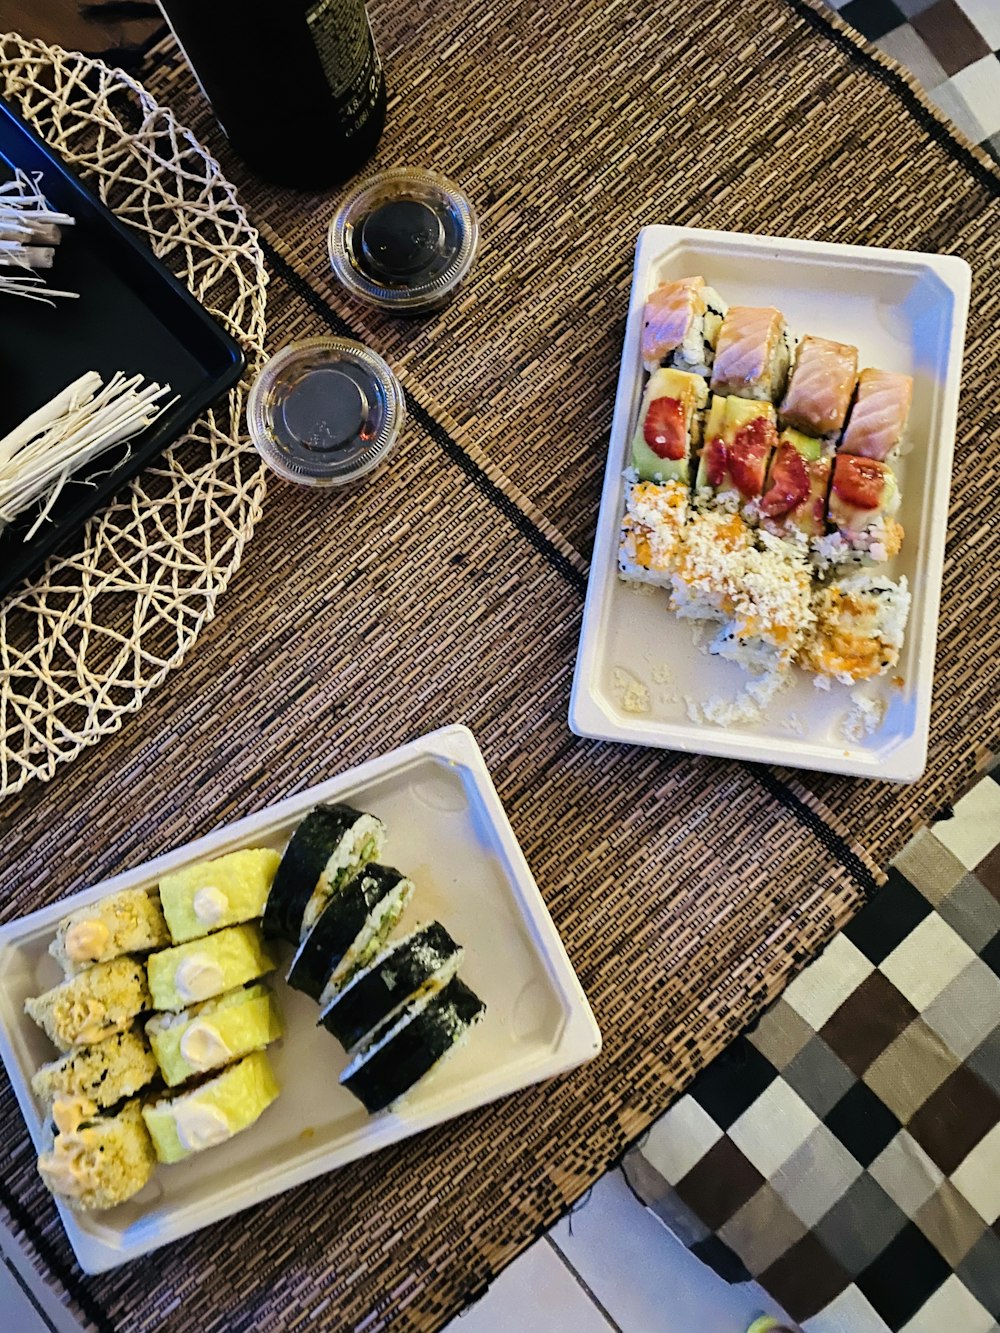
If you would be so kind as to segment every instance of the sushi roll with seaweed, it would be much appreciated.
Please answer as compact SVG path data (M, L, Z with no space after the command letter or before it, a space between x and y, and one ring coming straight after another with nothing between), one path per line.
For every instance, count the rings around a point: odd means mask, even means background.
M482 1018L486 1008L482 1000L456 976L441 989L424 993L407 1005L398 1016L388 1019L359 1049L340 1076L340 1083L363 1103L371 1114L396 1104L447 1055L463 1043L472 1026Z
M407 1002L429 992L441 989L455 976L464 953L439 922L431 922L388 946L344 985L321 1013L319 1021L348 1050L393 1015Z
M884 462L897 451L904 433L911 405L913 381L911 376L866 367L860 374L855 397L838 452Z
M820 441L787 427L781 434L770 464L765 489L756 507L760 527L768 533L806 547L812 540L826 535L826 513L832 461Z
M358 872L329 897L321 914L302 941L293 959L287 978L289 985L307 994L324 1006L329 1003L336 991L354 971L367 965L398 921L413 891L413 882L391 866L369 865Z
M384 844L386 829L378 818L343 804L317 806L305 817L294 832L283 854L268 895L263 914L262 929L266 938L280 938L297 945L312 927L329 899L357 869L378 858Z
M748 519L755 517L752 505L762 494L770 458L777 441L776 415L773 403L730 396L715 395L709 412L695 485L695 500L701 506L710 504L741 513Z
M651 376L646 385L632 442L632 465L639 479L664 484L671 481L689 484L692 452L701 437L699 414L707 403L708 393L705 380L700 376L674 369L658 369Z
M903 642L910 605L910 596L905 576L897 582L883 575L859 572L832 581L816 590L813 600L814 622L799 660L803 667L817 674L819 684L835 680L849 685L883 675L897 666Z
M670 587L670 574L675 567L688 511L688 489L677 481L663 485L647 482L628 483L626 491L626 509L620 534L618 563L620 579L629 582L637 582Z
M857 379L858 352L856 347L809 335L803 338L797 350L786 393L780 408L782 424L826 441L831 452L843 428Z
M893 558L900 550L904 534L903 528L893 517L898 510L901 496L894 473L888 465L871 459L839 454L834 461L832 481L828 504L828 518L838 531L814 541L814 559L821 568L848 563L861 564L882 563Z
M722 323L718 338L711 382L712 392L719 395L774 402L780 397L785 385L791 353L791 340L782 313L774 307L731 307Z
M726 311L725 303L714 289L706 285L704 278L697 276L661 284L651 293L645 304L642 334L642 356L645 367L651 374L661 367L671 367L707 377L710 373L718 331Z

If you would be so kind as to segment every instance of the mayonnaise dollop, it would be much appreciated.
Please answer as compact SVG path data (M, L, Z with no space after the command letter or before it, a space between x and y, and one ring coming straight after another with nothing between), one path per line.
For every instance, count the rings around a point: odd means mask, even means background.
M193 1152L217 1145L233 1135L224 1113L218 1107L202 1103L192 1102L176 1106L173 1111L175 1126L180 1143L185 1150Z
M216 1027L205 1020L195 1019L181 1036L179 1047L182 1058L195 1070L201 1072L218 1065L222 1064L232 1056L232 1052Z
M218 924L224 917L229 908L229 901L227 896L220 888L213 886L205 886L196 892L192 901L193 912L198 921L207 927L211 927Z
M98 919L78 921L67 929L64 944L66 956L71 962L78 963L98 960L110 940L110 930L104 922Z
M224 975L218 964L211 958L205 955L196 954L182 960L175 969L174 984L179 996L186 1002L192 1002L209 998L219 993L224 987Z

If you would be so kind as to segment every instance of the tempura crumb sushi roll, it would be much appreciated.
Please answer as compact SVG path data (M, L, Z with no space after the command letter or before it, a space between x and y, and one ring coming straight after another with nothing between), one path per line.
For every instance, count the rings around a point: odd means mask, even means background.
M52 1116L57 1131L50 1149L39 1156L37 1166L43 1181L50 1192L66 1200L72 1209L84 1211L108 1209L128 1200L141 1190L150 1179L156 1166L156 1155L137 1100L130 1101L114 1116L98 1115L96 1104L83 1097L56 1098Z
M774 307L731 307L724 318L718 337L710 387L717 394L774 402L780 397L785 385L790 357L790 340L783 315Z
M143 889L128 889L107 897L73 912L59 922L55 936L49 946L49 953L59 962L68 977L96 964L107 962L125 955L147 952L171 941L157 895Z
M869 458L883 462L896 451L903 437L911 406L913 383L912 376L866 367L859 376L856 394L838 452Z
M122 956L83 970L41 995L25 1000L24 1010L46 1033L59 1050L65 1052L74 1046L95 1044L128 1028L136 1017L151 1004L144 961L128 956Z
M824 450L820 441L787 427L780 435L777 448L771 458L765 490L757 505L760 526L770 534L807 546L814 539L823 537L826 533L827 496L833 460Z
M92 1101L96 1108L108 1108L139 1092L153 1080L157 1073L157 1064L142 1033L134 1029L128 1029L92 1045L75 1047L59 1059L42 1065L31 1078L32 1092L50 1108L57 1097L84 1097Z
M632 464L640 480L664 483L671 481L689 482L691 454L701 437L699 412L706 405L708 394L705 380L700 376L673 369L659 369L652 374L646 386L632 443Z
M341 1084L362 1101L368 1111L374 1113L398 1102L445 1056L462 1044L471 1028L485 1013L486 1005L456 976L443 989L423 995L405 1007L400 1016L389 1020L374 1032L339 1076Z
M695 486L695 500L702 505L710 503L742 513L749 518L756 516L748 506L762 494L771 453L777 442L776 413L771 402L714 395L705 428L705 440L701 450Z
M910 603L906 577L896 582L883 575L860 572L833 581L817 589L813 598L815 621L799 659L800 665L824 678L851 684L885 674L897 666L903 642Z
M724 510L708 510L689 514L676 567L671 577L670 607L681 618L727 621L733 615L745 574L748 554L754 548L753 533L738 515Z
M786 393L780 408L782 424L833 443L843 428L857 379L858 348L807 334L798 346Z
M360 871L330 897L319 918L301 943L288 972L288 983L325 1006L339 987L356 970L365 966L376 953L399 919L413 891L413 882L392 867L370 865Z
M385 829L379 818L342 804L316 806L299 824L288 843L273 880L263 913L262 928L266 938L280 937L295 945L311 929L330 897L357 869L378 858L384 845Z
M813 619L811 604L811 573L804 550L796 550L766 533L760 533L757 545L745 555L742 585L735 596L733 614L709 646L709 652L736 662L744 669L754 674L784 672L790 668L805 639L806 631Z
M816 559L820 567L845 563L881 563L893 558L900 550L904 533L901 525L892 518L900 505L900 494L894 474L889 466L874 460L839 454L834 460L832 481L828 504L828 518L838 531L813 542Z
M429 991L443 988L457 972L464 953L439 922L431 922L388 946L338 991L320 1015L320 1023L349 1050L393 1015L407 1002Z
M714 350L719 328L726 309L721 297L699 276L661 284L651 293L645 305L642 335L642 356L645 367L651 374L663 365L708 377L714 356Z
M688 511L688 489L678 481L659 485L649 482L628 483L626 491L626 508L620 536L618 564L620 577L625 581L650 583L659 586L669 586L671 573L675 566Z

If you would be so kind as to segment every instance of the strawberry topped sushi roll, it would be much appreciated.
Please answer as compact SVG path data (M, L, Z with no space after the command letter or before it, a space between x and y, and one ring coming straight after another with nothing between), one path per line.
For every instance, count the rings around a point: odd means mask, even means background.
M632 443L632 465L639 479L662 483L676 480L688 485L690 477L690 461L693 449L700 439L700 412L707 402L708 393L705 380L700 376L673 369L659 369L652 374L646 386Z
M715 344L726 307L718 293L706 284L703 277L697 276L661 284L651 293L645 305L642 335L642 355L645 368L652 373L663 365L708 376L714 357Z
M705 442L701 450L695 488L696 502L702 507L707 505L741 512L750 522L756 518L751 503L758 500L763 491L771 453L777 442L776 415L772 403L716 395L713 399L705 430Z
M784 389L790 357L790 340L783 315L774 307L731 307L723 320L717 342L711 384L714 393L771 402L776 402Z
M688 511L687 490L681 482L670 482L664 485L646 482L638 482L627 487L626 504L619 544L619 574L622 580L669 587L671 574L676 564Z
M807 334L799 345L789 380L787 392L780 408L782 423L809 435L823 439L832 445L842 430L851 401L857 377L857 348Z
M781 432L776 449L771 458L765 489L756 507L760 528L772 535L804 546L826 534L827 499L832 463L819 441L789 428Z
M838 531L814 542L814 550L820 567L845 563L880 563L892 559L900 550L904 533L901 525L892 518L900 505L900 494L894 473L889 466L876 460L839 454L834 461L832 482L828 504L828 518Z
M854 402L839 448L840 453L864 457L883 462L897 450L905 430L912 398L913 380L908 375L867 368L860 373Z

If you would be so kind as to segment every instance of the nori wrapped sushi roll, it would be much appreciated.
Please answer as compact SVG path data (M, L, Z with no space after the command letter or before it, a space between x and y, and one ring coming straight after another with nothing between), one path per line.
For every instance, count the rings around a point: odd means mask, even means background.
M456 975L444 988L421 996L408 1005L397 1018L387 1020L358 1052L340 1075L340 1083L361 1101L370 1113L384 1109L400 1099L464 1038L470 1028L485 1012L486 1005Z
M384 845L385 831L380 819L343 804L317 806L302 820L289 841L275 875L264 910L262 928L266 938L282 938L297 945L316 921L330 896L360 867L378 858Z
M431 922L390 945L362 970L357 972L335 995L320 1017L319 1022L349 1050L399 1009L406 1002L427 990L442 989L457 971L464 953L439 922Z
M398 920L413 890L413 882L392 867L370 865L356 873L329 898L318 919L301 943L293 959L287 978L289 985L325 1005L350 974L370 961Z

